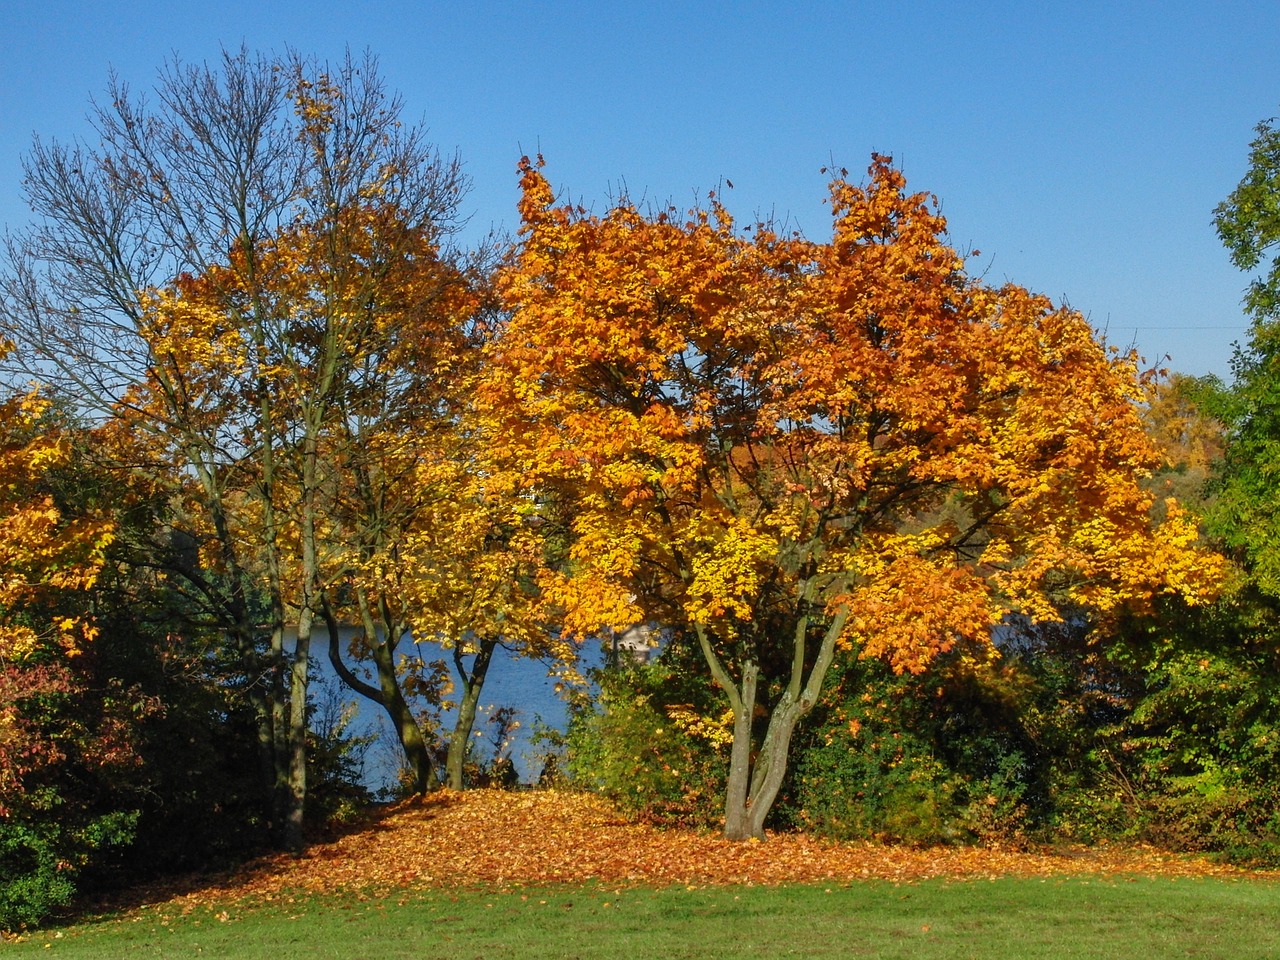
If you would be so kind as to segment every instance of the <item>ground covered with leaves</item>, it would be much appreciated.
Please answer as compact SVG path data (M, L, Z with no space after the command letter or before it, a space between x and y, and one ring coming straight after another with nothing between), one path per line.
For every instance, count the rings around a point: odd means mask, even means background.
M1280 871L1250 871L1198 857L1171 854L1150 848L1114 845L1024 850L966 847L916 848L869 843L838 843L798 834L774 834L765 842L730 843L717 835L630 822L599 797L578 793L479 790L462 793L444 791L380 810L362 825L332 841L315 844L302 859L281 855L258 859L232 875L189 879L181 884L135 892L143 902L191 905L249 897L270 899L295 893L348 891L365 896L421 887L512 887L593 881L598 883L695 886L841 882L875 879L904 883L936 878L969 879L1098 875L1280 879Z

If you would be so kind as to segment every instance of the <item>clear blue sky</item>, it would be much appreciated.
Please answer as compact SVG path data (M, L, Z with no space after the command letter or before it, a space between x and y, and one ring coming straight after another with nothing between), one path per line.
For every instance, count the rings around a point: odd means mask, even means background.
M939 196L956 246L983 251L970 268L995 282L1011 279L1084 311L1114 344L1135 343L1149 360L1186 372L1228 374L1232 343L1246 331L1239 304L1246 278L1232 269L1212 230L1211 211L1241 177L1254 124L1280 112L1280 3L1270 2L800 2L795 5L743 2L407 2L104 0L7 0L0 63L0 222L15 227L27 220L20 190L20 160L34 132L63 140L92 134L84 120L90 95L102 93L110 67L137 88L149 86L165 58L214 59L221 45L279 52L288 46L328 60L368 48L379 56L386 81L404 94L410 117L425 119L440 147L459 150L475 183L468 203L476 227L514 226L515 163L522 152L542 151L564 196L601 208L623 182L632 196L684 204L727 177L735 186L726 199L739 218L767 212L789 217L815 239L827 235L822 166L832 161L860 173L873 150L894 155L913 186Z

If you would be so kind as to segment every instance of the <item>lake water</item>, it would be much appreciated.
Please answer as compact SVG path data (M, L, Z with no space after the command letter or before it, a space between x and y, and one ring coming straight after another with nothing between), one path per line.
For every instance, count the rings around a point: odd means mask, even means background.
M474 731L479 733L480 757L491 757L490 738L495 726L488 722L494 711L506 707L513 708L519 725L512 738L510 754L522 782L535 782L541 771L540 748L531 741L538 724L562 732L567 728L568 714L566 703L556 691L556 678L549 676L546 663L520 658L500 647L495 651L482 693ZM338 680L321 645L313 648L312 672L317 692L334 691L344 702L356 704L357 713L350 730L355 734L376 733L379 739L365 757L364 784L375 790L394 785L402 753L383 707L353 692ZM600 641L589 641L580 648L579 670L583 672L603 664L604 655ZM451 653L429 643L419 643L419 651L428 661L438 658L447 662L456 687L451 697L460 696L461 684L454 670ZM456 710L443 715L444 730L451 730Z

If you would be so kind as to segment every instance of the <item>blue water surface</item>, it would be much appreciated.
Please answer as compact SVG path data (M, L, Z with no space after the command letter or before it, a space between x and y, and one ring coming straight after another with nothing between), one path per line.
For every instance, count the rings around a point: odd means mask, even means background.
M499 646L494 654L482 693L474 730L479 758L486 760L494 754L490 741L496 726L488 721L500 708L513 708L518 726L511 737L508 752L522 783L537 782L547 748L533 743L534 732L541 726L564 733L568 722L568 703L557 690L558 678L550 674L548 662L522 658ZM335 674L323 647L314 648L312 663L313 696L319 699L340 699L342 703L355 705L356 715L347 731L358 736L376 734L376 741L365 753L363 783L374 791L390 789L395 785L402 755L396 736L383 708L347 688ZM428 660L441 659L449 666L455 689L452 698L460 697L461 685L452 661L452 653L430 642L418 643L419 654ZM592 639L580 647L577 669L584 675L604 662L602 643ZM457 710L442 713L442 729L451 731ZM464 658L469 668L473 657Z

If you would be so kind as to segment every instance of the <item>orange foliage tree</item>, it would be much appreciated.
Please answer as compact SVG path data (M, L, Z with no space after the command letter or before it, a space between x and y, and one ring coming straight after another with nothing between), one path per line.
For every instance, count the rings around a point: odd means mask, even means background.
M296 749L303 741L312 634L328 631L328 657L345 683L386 710L417 788L425 789L433 774L429 746L406 692L429 686L426 663L400 653L414 620L404 594L405 538L431 497L452 495L418 481L425 463L439 458L458 418L458 392L475 350L470 331L478 302L466 271L442 256L433 226L407 224L396 207L375 202L353 204L320 221L298 222L229 259L148 298L146 335L158 360L151 377L133 393L118 423L172 424L175 404L183 411L180 429L233 438L222 447L244 451L234 470L206 474L196 494L210 513L198 538L208 545L201 567L236 571L250 565L264 586L269 614L249 629L272 633L272 667L278 674L288 659L290 703L290 745ZM342 652L341 629L354 622L362 631L350 648L360 665L353 670ZM285 658L284 625L297 624L291 657ZM195 422L185 414L194 408L204 412ZM372 684L358 673L370 666Z
M966 275L962 258L944 240L945 222L925 195L909 193L889 158L876 156L864 187L837 176L830 185L833 237L818 243L759 224L741 232L714 196L708 210L643 212L624 201L601 216L558 204L538 162L521 162L522 239L498 281L510 319L493 348L486 400L507 422L499 452L573 505L570 565L542 579L545 600L557 604L566 630L579 635L655 620L694 638L734 714L734 732L725 805L725 833L732 838L758 837L784 777L792 732L814 704L838 649L884 658L898 671L921 671L937 654L957 648L972 657L993 656L992 628L1013 613L1044 621L1085 614L1102 619L1164 591L1197 602L1215 591L1220 561L1195 549L1195 527L1170 503L1158 524L1139 481L1159 461L1134 406L1143 396L1134 358L1107 353L1082 317L1015 286L994 289Z
M329 628L329 661L348 685L386 708L405 750L411 787L422 792L439 780L415 706L442 706L451 684L443 661L424 658L416 641L434 642L450 655L461 684L445 765L448 784L462 790L464 761L478 704L494 652L499 646L562 664L574 657L571 645L563 644L541 624L534 585L545 554L535 512L486 453L491 427L472 400L482 344L490 334L490 303L482 277L441 262L433 252L421 251L405 260L406 275L398 302L384 332L351 347L356 363L321 444L330 490L322 574L323 612ZM344 653L338 640L340 621L358 624L360 632ZM360 677L361 668L373 666L372 683Z

